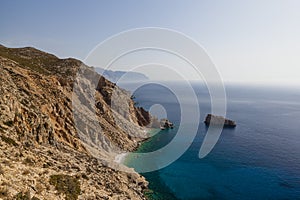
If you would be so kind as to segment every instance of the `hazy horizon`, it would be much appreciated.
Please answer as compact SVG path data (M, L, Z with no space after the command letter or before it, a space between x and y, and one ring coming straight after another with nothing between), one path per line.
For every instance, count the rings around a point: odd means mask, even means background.
M300 49L300 15L298 11L300 7L300 1L216 1L212 2L204 1L139 1L130 1L118 2L91 1L84 3L77 1L50 1L46 2L26 1L3 1L0 9L1 17L0 24L2 28L0 36L0 43L9 47L18 47L31 46L54 54L60 57L73 57L84 61L86 57L95 46L111 36L127 30L146 27L161 27L181 32L194 40L203 47L217 68L224 82L249 84L299 85L300 61L299 53ZM120 71L125 65L121 63L113 68ZM156 60L163 57L165 60L168 55L153 56ZM193 74L189 70L189 79L194 80ZM153 79L160 79L153 74Z

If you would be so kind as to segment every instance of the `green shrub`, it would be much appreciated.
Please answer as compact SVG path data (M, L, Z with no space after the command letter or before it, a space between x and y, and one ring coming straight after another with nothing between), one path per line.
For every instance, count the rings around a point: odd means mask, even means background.
M0 125L0 132L5 132L3 131L8 130Z
M0 198L3 198L8 196L8 189L5 187L0 187Z
M35 164L34 160L28 157L23 160L23 164L30 165L31 166Z
M3 167L0 165L0 175L3 175L4 173Z
M0 135L1 140L7 143L8 144L15 146L18 146L18 144L12 139L3 135Z
M82 175L81 173L81 177L84 179L88 180L89 179L87 175L83 173Z
M12 127L13 126L13 122L14 121L10 120L3 123L6 125Z
M78 179L78 178L67 175L59 174L61 175L51 175L50 178L50 184L55 186L55 189L60 193L66 194L65 195L65 200L77 200L79 195L81 191L80 187L80 183Z
M30 200L30 192L28 191L25 193L19 192L16 196L15 194L14 200Z

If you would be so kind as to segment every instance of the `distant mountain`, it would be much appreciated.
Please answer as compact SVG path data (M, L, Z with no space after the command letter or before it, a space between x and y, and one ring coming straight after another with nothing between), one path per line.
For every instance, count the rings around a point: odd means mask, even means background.
M145 75L141 73L128 71L117 71L102 69L104 68L97 68L99 67L95 68L95 71L102 75L107 79L114 83L118 82L120 78L122 78L122 82L130 82L145 81L150 79Z

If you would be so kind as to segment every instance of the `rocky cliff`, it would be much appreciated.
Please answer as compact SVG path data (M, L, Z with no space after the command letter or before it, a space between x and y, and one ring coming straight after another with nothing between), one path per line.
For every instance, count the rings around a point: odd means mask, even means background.
M7 48L0 45L0 177L0 199L144 199L143 190L147 189L147 183L144 178L133 171L114 162L114 158L118 153L134 150L147 135L143 127L150 123L150 114L143 109L135 107L129 93L97 74L94 70L75 59L60 59L55 56L30 47L24 48Z

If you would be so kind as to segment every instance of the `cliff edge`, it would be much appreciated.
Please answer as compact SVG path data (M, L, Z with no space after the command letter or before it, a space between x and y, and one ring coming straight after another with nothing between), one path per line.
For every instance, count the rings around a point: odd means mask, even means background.
M97 74L94 70L78 60L70 58L66 59L60 59L55 56L30 47L20 48L6 48L0 44L0 166L0 199L130 199L145 199L143 192L147 187L148 183L144 178L132 170L113 162L115 156L119 153L126 151L131 151L138 147L138 143L148 137L143 127L150 123L150 114L142 108L136 108L129 93ZM89 90L93 93L93 102L88 94L83 90ZM81 69L83 76L77 76ZM95 118L90 118L92 112Z

